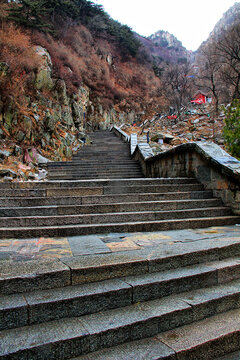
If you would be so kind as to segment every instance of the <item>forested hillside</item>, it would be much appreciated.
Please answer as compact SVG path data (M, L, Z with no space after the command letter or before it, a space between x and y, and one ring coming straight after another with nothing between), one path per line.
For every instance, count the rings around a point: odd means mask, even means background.
M217 115L221 102L226 104L235 98L239 98L240 68L239 63L239 14L235 8L230 11L231 19L226 26L208 41L198 52L197 63L192 62L193 57L174 36L165 31L160 31L148 38L144 38L132 32L130 28L115 21L98 5L86 0L22 0L14 1L0 0L0 139L4 150L0 149L0 173L2 164L6 165L10 154L27 163L36 164L38 155L55 160L69 159L87 138L86 132L100 127L107 128L114 124L123 124L142 123L157 116L175 114L175 122L180 124L195 92L200 89L213 99L212 105ZM22 172L18 171L19 177L25 177Z

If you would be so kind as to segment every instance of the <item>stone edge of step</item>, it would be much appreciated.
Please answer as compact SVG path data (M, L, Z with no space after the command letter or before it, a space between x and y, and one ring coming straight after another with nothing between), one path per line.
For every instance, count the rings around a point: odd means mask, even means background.
M206 261L219 260L240 254L240 240L233 239L215 240L211 244L204 240L194 245L194 252L192 242L184 244L179 249L179 244L167 245L156 248L149 247L142 250L134 250L130 251L91 255L79 256L57 259L22 261L4 260L0 262L0 294L12 294L21 292L57 288L72 285L87 283L127 276L159 272L191 265L202 263Z
M146 304L142 303L120 309L116 309L105 312L83 316L79 318L72 318L57 320L52 322L15 329L6 330L1 333L2 345L2 355L18 354L25 355L40 353L50 353L52 358L57 360L60 353L60 358L68 358L73 356L96 351L101 349L152 336L156 336L176 353L185 355L182 359L204 359L204 357L192 357L192 354L197 354L201 345L209 350L209 342L212 346L216 340L222 340L224 345L221 355L226 351L230 352L239 349L240 324L236 320L240 314L239 308L229 310L207 318L200 320L194 318L194 312L199 310L196 305L189 303L177 295L163 299L151 301ZM19 343L12 344L12 339L18 332ZM73 346L63 346L71 341ZM54 343L54 349L50 345ZM76 346L80 342L81 346Z
M194 317L199 320L203 315L208 315L215 306L204 312L200 307L205 301L209 301L216 302L225 297L229 296L229 306L228 310L238 303L240 307L240 276L239 272L240 264L240 257L230 259L212 262L208 262L204 264L191 266L155 273L126 277L86 284L65 287L48 290L34 291L10 296L4 296L0 297L0 328L1 330L51 321L58 319L70 317L78 317L90 314L128 306L153 300L165 298L167 296L173 296L173 283L174 285L174 294L181 294L187 302L199 305L200 313ZM203 287L205 292L203 297L201 292Z

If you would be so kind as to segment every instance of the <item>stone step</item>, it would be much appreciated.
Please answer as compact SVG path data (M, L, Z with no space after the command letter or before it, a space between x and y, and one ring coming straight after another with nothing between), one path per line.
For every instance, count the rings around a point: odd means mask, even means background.
M55 226L29 227L16 227L0 228L0 239L9 238L21 238L44 237L59 237L98 234L117 232L125 233L128 232L137 232L175 230L191 228L199 228L226 225L232 225L237 223L240 221L240 217L236 216L223 216L213 217L209 217L165 220L151 221L114 223L92 224L60 225Z
M131 305L161 298L175 294L181 293L181 299L197 307L194 316L194 321L210 316L218 312L226 311L240 306L240 261L239 256L226 260L218 261L166 271L108 280L87 284L75 285L59 288L21 293L9 296L4 295L0 297L1 302L0 317L0 330L13 328L46 322L63 318L76 317Z
M129 176L133 177L138 176L142 177L142 171L139 169L131 169L131 168L124 170L119 169L115 168L117 169L111 169L107 170L103 169L95 170L91 169L87 170L71 169L61 169L55 170L48 174L49 179L51 179L54 175L54 177L59 176L59 177L64 176L80 176L78 177L84 176L88 176L94 179L96 177L102 177L103 179L107 177L108 176L120 176L124 178L125 176Z
M67 181L63 181L59 180L54 181L34 182L36 181L28 182L0 182L0 189L15 189L44 188L65 187L63 188L70 187L68 188L77 187L97 187L104 186L121 187L127 185L131 186L148 185L174 184L195 184L199 182L194 178L142 178L138 179L130 179L124 180L126 179L112 180L89 180L87 181L83 180L75 181L71 180Z
M200 217L229 216L231 215L231 209L224 207L219 207L215 208L209 208L172 211L161 211L153 212L155 211L137 212L113 213L98 214L72 215L48 216L42 217L37 216L23 217L25 216L17 217L1 217L1 227L29 227L36 226L40 227L45 226L49 226L81 224L89 224L120 223L141 221L145 222L150 221L181 219L194 218Z
M51 187L50 190L46 185L45 189L1 189L1 198L6 197L52 197L75 196L105 195L141 194L155 194L166 194L166 199L168 194L172 194L191 192L194 193L203 191L205 194L202 184L175 184L174 187L175 192L172 193L173 187L170 183L170 185L161 184L163 185L139 185L131 186L133 185L117 186L116 187L110 186L83 187L65 188L67 187L55 188ZM206 192L209 194L211 192Z
M23 293L65 287L72 285L77 285L119 278L141 275L150 275L157 272L164 272L175 269L211 262L211 263L225 260L222 266L218 265L218 279L229 276L229 281L239 276L238 265L233 263L234 258L240 255L239 239L225 239L217 238L210 242L207 240L196 241L184 243L179 246L179 243L173 243L169 249L169 244L164 244L158 249L149 249L130 251L122 253L110 253L80 256L58 259L13 262L5 261L0 261L0 291L1 295ZM237 271L232 270L228 272L229 266L236 267Z
M107 212L112 212L111 208L121 212L131 211L164 210L175 210L195 208L223 206L221 200L212 198L207 199L203 196L195 199L191 197L191 194L196 194L199 192L192 192L186 198L185 193L179 193L179 201L176 195L171 193L165 194L158 193L140 194L124 194L120 195L114 194L110 195L88 196L70 196L60 197L56 196L46 197L18 197L0 198L0 215L3 211L5 212L6 207L34 207L49 206L51 212L51 206L61 206L82 205L86 206L81 211L88 211L86 205L97 205L100 209L100 205L106 205ZM102 210L98 211L102 214ZM171 200L166 200L167 197ZM120 205L115 207L115 204Z
M89 163L83 164L78 164L80 163L75 164L71 162L70 164L62 165L61 166L49 167L49 170L51 167L51 173L52 171L69 170L76 170L78 169L82 171L88 171L90 170L95 171L99 169L104 170L114 170L118 169L125 170L129 169L130 170L139 170L140 168L141 167L137 164L120 164L116 163L112 164L92 164L90 165Z
M116 165L116 162L114 161L109 161L101 162L94 160L95 161L87 160L86 161L76 162L70 161L72 162L58 162L50 163L48 164L48 168L68 167L74 167L79 166L80 168L83 167L87 167L85 168L92 166L96 167L100 166L104 166L108 167L115 166L127 167L131 165L132 166L139 167L139 163L136 161L119 161Z
M72 174L66 175L54 175L50 176L49 174L49 180L92 180L92 179L96 180L100 179L107 180L115 180L126 179L138 178L142 178L142 174L137 175L131 174L124 175L120 174L117 174L119 175L108 173L110 174L99 174L94 176L88 175L70 175Z
M240 309L236 308L224 312L224 300L222 303L223 311L202 320L201 307L205 313L209 305L208 301L192 301L179 294L161 299L130 305L122 308L104 311L99 313L57 320L35 325L26 326L15 329L1 330L1 339L2 343L0 355L3 358L26 359L67 359L107 348L142 339L155 336L160 342L179 355L179 359L189 360L194 359L210 359L215 356L220 355L240 349L240 324L237 320L240 315ZM91 354L95 360L97 354ZM239 296L237 296L238 303L239 307ZM169 359L169 355L164 358ZM228 305L226 300L226 309Z
M52 175L56 176L57 174L62 175L66 174L79 175L92 175L90 176L102 175L102 176L111 174L114 175L131 175L134 177L135 174L143 176L142 171L140 168L133 168L129 167L124 169L116 167L114 168L103 168L99 167L98 169L90 168L87 169L83 168L79 169L81 168L75 167L77 168L59 168L52 170L49 176L53 176Z
M240 334L240 326L236 319L240 314L240 309L232 310L189 324L178 327L178 328L155 335L146 339L132 341L125 344L105 349L89 354L73 358L70 360L114 360L139 359L150 360L154 359L163 360L240 360L237 356L240 352L238 351L231 355L232 352L240 349L240 344L239 340ZM226 354L225 357L219 357Z

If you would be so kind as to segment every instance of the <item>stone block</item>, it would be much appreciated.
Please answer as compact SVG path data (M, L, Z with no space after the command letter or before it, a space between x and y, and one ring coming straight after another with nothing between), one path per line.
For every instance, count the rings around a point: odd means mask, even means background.
M89 347L88 334L86 330L78 319L74 318L72 319L64 319L43 324L23 327L18 329L6 330L1 333L1 342L0 357L8 359L21 359L52 360L69 358L83 354L89 351ZM16 343L13 339L17 339Z
M119 280L107 280L99 283L87 284L68 287L57 289L44 290L25 294L25 297L29 306L29 320L31 324L67 317L78 317L83 315L130 305L132 298L131 286Z
M78 284L103 280L131 275L140 274L148 272L148 262L144 255L143 256L139 250L121 253L92 255L86 256L80 256L72 258L68 258L60 259L71 269L72 279L72 284Z
M236 318L239 318L240 312L239 310L235 310L214 316L210 318L199 321L192 324L183 326L173 330L164 333L157 336L159 340L163 342L177 353L177 360L201 360L218 359L226 353L234 352L239 349L240 327L238 322L236 322Z
M27 303L23 296L18 294L14 295L6 296L1 296L0 299L0 330L25 326L28 324L28 318Z
M143 301L160 298L166 296L170 295L174 293L178 293L206 286L213 285L217 283L217 271L209 271L209 268L208 268L199 264L198 268L192 267L192 268L172 270L159 273L146 274L133 277L127 277L123 280L133 287L133 302Z
M65 286L70 285L70 269L64 264L57 260L39 260L35 261L34 260L30 261L21 261L17 262L11 261L2 261L0 264L0 294L8 294L20 292L24 292L31 291L39 289L47 289L57 287L61 287Z
M101 350L85 356L80 357L74 360L114 360L112 359L121 360L144 360L148 359L169 360L176 360L175 352L164 344L154 337L146 339L134 341L111 348ZM239 360L235 358L231 360Z

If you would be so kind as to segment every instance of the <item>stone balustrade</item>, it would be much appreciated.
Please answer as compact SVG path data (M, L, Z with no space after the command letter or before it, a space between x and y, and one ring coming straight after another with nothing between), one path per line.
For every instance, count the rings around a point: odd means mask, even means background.
M145 176L149 178L174 177L196 177L199 182L203 184L206 189L213 191L214 196L222 199L223 203L231 208L235 214L240 214L240 161L230 155L220 147L214 143L210 142L193 142L180 145L166 151L153 156L151 148L148 143L140 143L136 145L136 137L134 137L134 151L132 155L134 159L139 161ZM114 132L122 135L129 136L120 129L115 128ZM131 137L126 141L131 141Z

